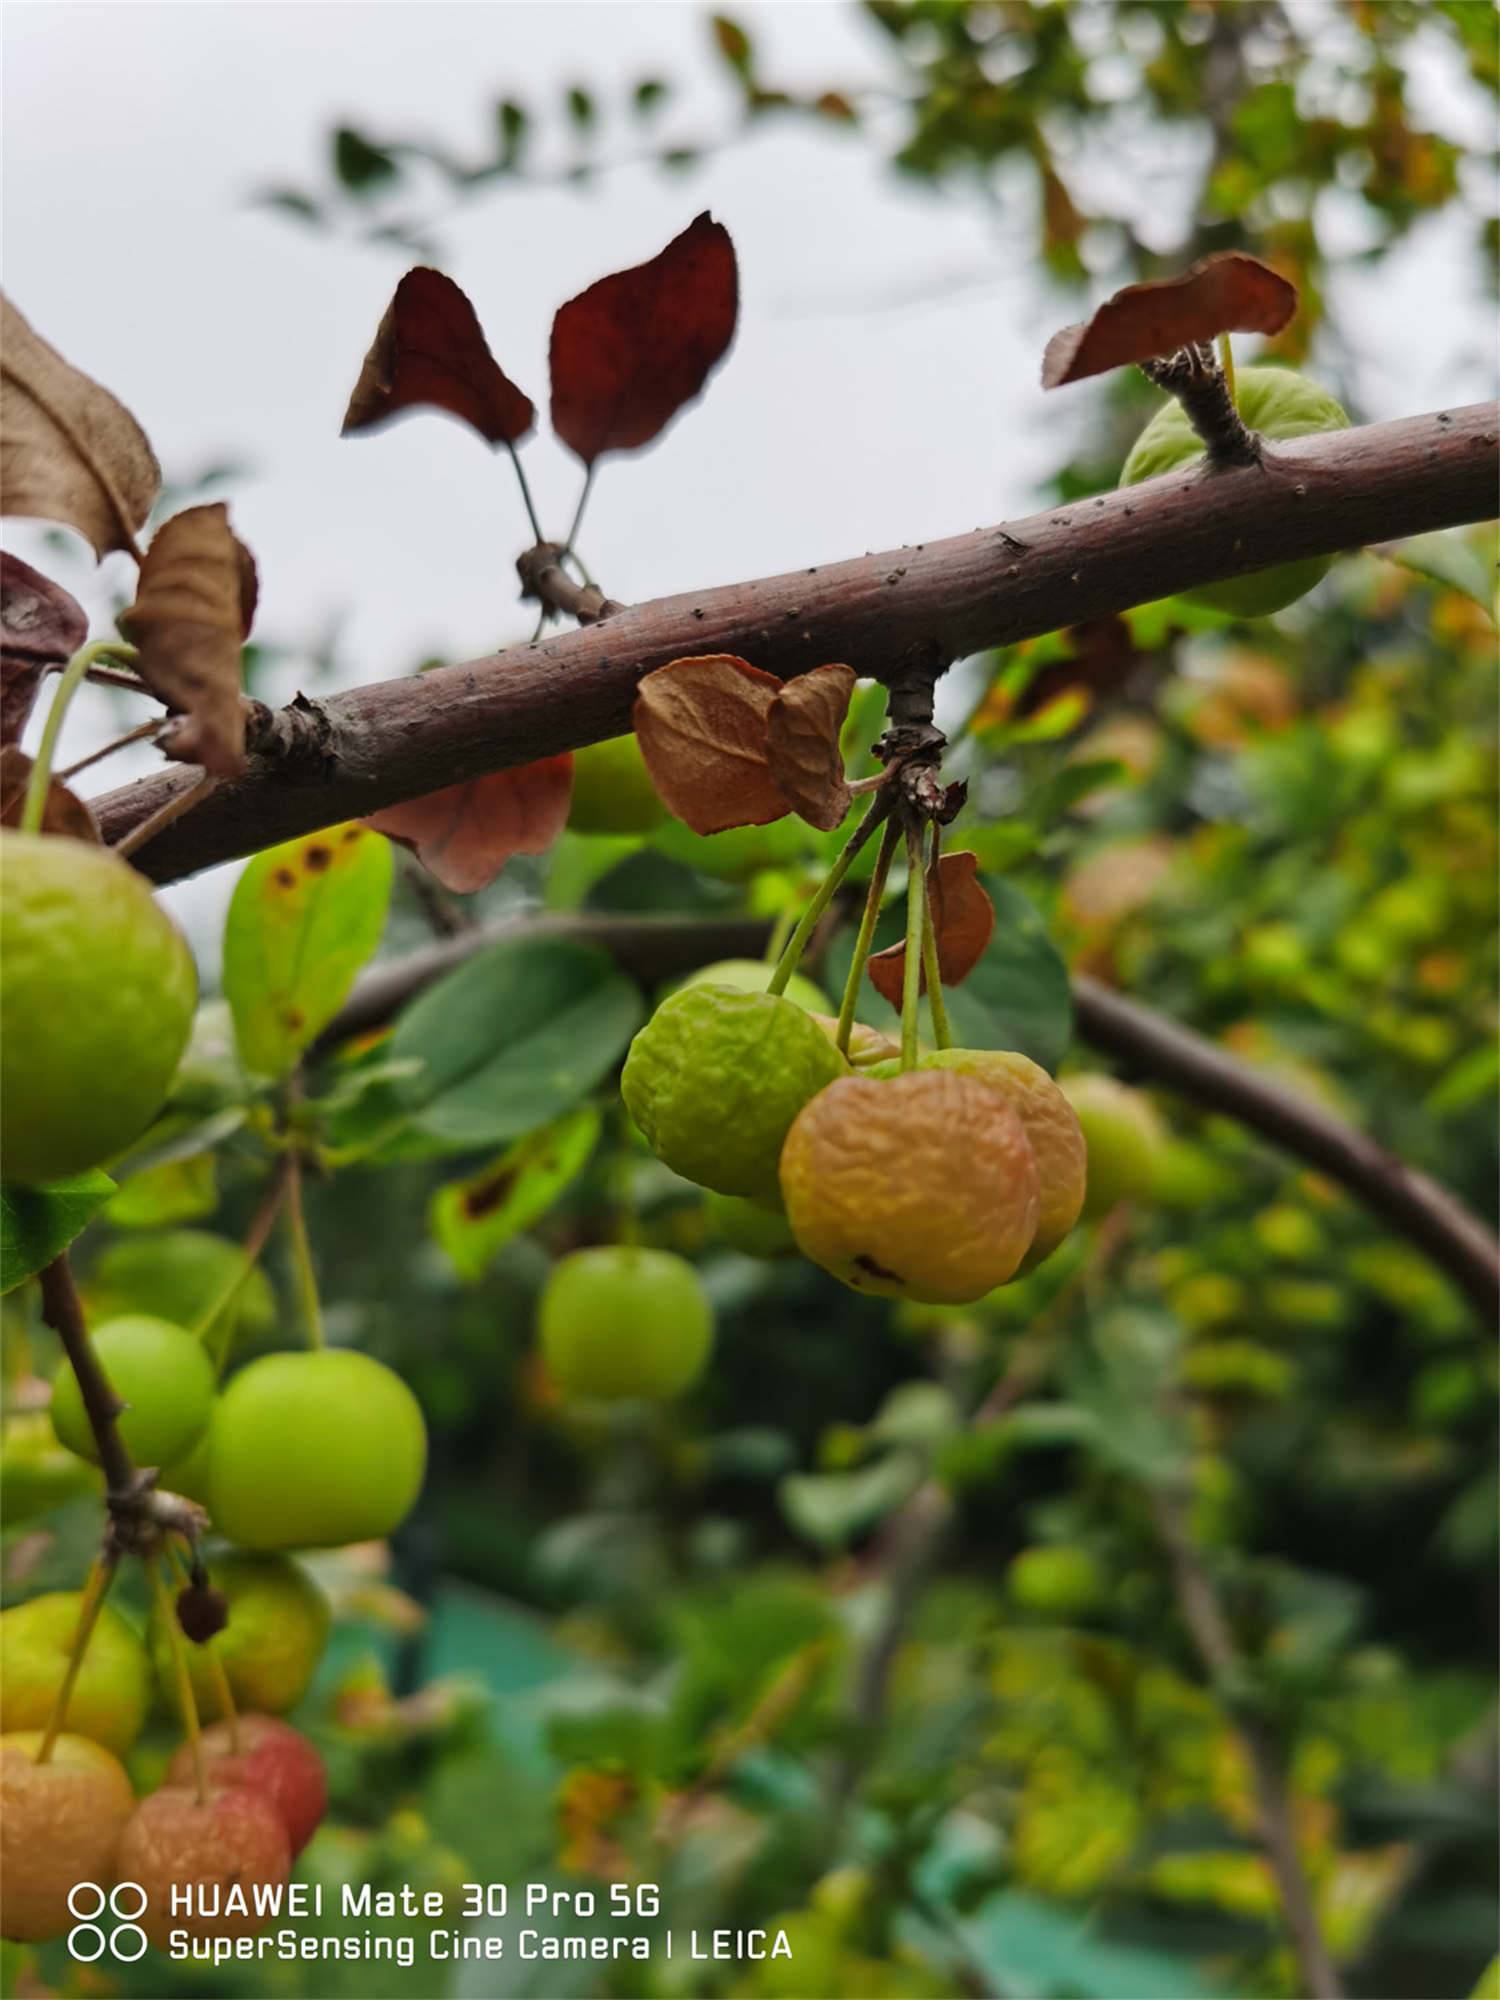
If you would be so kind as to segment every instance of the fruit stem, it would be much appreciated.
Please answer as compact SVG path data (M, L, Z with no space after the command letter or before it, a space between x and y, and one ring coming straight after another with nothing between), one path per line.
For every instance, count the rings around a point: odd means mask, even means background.
M78 1620L71 1644L67 1667L50 1712L36 1762L42 1764L49 1762L57 1739L65 1727L68 1708L93 1630L114 1572L114 1562L99 1556L92 1563L82 1596Z
M215 1298L191 1331L208 1347L208 1335L235 1302L252 1274L287 1196L290 1155L285 1155L277 1164L253 1216L242 1247L240 1268ZM232 1342L232 1327L217 1351L210 1349L217 1373L221 1373L227 1362Z
M640 1243L640 1224L633 1198L632 1124L622 1099L616 1107L616 1128L608 1174L609 1190L616 1216L615 1233L620 1244L627 1248L638 1248Z
M315 1268L307 1227L303 1199L301 1161L295 1148L287 1154L286 1205L294 1267L304 1325L310 1347L317 1351L325 1345L324 1329Z
M924 879L924 915L922 953L922 965L936 1046L941 1050L952 1046L952 1037L942 987L934 920L932 883L936 876L941 838L939 830L935 824L932 829L932 847L930 868Z
M891 864L900 835L897 823L891 819L886 825L870 882L841 1001L835 1045L843 1056L848 1057L856 1006L878 919Z
M136 652L119 640L96 642L86 645L74 654L63 671L49 710L27 784L19 828L23 833L38 834L42 828L56 747L67 710L93 664L102 656L108 654L134 658Z
M506 440L507 448L520 489L529 523L536 542L540 543L545 539L539 524L529 485L525 472L513 442Z
M216 1636L201 1643L200 1649L205 1658L221 1717L227 1725L232 1753L238 1755L240 1748L239 1715L226 1669L219 1652ZM174 1584L180 1589L190 1586L192 1580L179 1552L169 1540L164 1545Z
M1230 335L1227 331L1220 335L1219 346L1220 360L1231 403L1236 403L1235 372Z
M177 1620L175 1606L164 1581L158 1561L153 1556L147 1563L157 1615L163 1626L171 1655L177 1695L191 1752L197 1801L201 1805L206 1803L207 1794L206 1775L198 1712L182 1633Z
M598 460L591 460L587 466L584 479L571 523L564 541L565 551L576 558L575 545L592 490ZM539 533L538 540L542 539Z
M789 905L777 918L769 935L764 955L764 960L774 968L779 961L797 920L795 905Z
M876 795L865 815L838 854L819 888L813 895L789 938L768 984L768 993L780 995L795 971L815 927L832 900L854 860L890 812L892 800L888 791Z
M927 921L927 893L920 831L909 827L906 836L908 870L907 917L902 1001L900 1066L903 1072L913 1069L917 1061L923 939Z

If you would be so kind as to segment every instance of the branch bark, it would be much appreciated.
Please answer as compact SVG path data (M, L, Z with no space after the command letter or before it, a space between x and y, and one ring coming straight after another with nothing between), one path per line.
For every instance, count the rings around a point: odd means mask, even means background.
M479 775L603 739L628 729L635 686L641 675L681 655L731 651L786 679L836 658L889 683L916 659L943 663L1180 591L1283 562L1487 518L1492 514L1500 408L1485 404L1278 444L1251 467L1191 470L964 536L618 610L588 627L449 668L252 716L250 766L153 839L138 864L159 883ZM191 772L166 771L93 801L106 839L113 845L195 781Z
M1487 1326L1500 1319L1500 1243L1456 1195L1338 1118L1199 1036L1089 977L1073 979L1075 1021L1079 1038L1114 1056L1133 1073L1180 1093L1199 1106L1228 1114L1282 1150L1321 1169L1430 1257L1471 1300ZM315 1046L315 1052L384 1024L414 995L479 950L508 937L551 935L595 943L610 953L625 971L646 984L658 984L721 958L762 955L771 926L759 920L545 915L527 916L448 939L364 975L347 1004Z

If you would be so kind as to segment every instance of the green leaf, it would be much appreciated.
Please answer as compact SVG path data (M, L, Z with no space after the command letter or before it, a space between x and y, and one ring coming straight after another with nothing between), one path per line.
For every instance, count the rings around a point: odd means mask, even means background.
M55 1259L116 1192L116 1183L99 1169L93 1169L37 1189L6 1185L0 1188L0 1293L10 1291Z
M621 1056L644 1011L639 993L600 949L566 941L542 938L507 941L492 946L427 991L403 1014L391 1038L387 1055L392 1061L421 1060L421 1072L396 1085L393 1093L404 1114L423 1136L460 1148L499 1145L553 1121L582 1101Z
M293 1067L303 1051L338 1012L358 972L380 943L390 897L394 861L388 841L368 828L349 822L257 854L242 874L231 900L224 937L223 988L232 1010L240 1059L250 1073L279 1079Z
M339 127L332 136L332 160L335 176L346 190L356 196L363 196L394 180L401 172L398 163L389 151L371 142L353 128Z
M475 1175L437 1189L429 1209L431 1233L464 1279L476 1281L505 1244L544 1215L583 1169L598 1142L603 1116L596 1105L585 1104L551 1125L523 1137Z
M1048 1069L1054 1071L1072 1039L1072 1003L1067 969L1034 905L1023 893L1002 878L984 877L984 885L996 908L995 931L985 954L964 984L948 993L948 1006L956 1044L971 1047L1019 1050Z
M1395 542L1373 545L1373 554L1463 595L1478 605L1494 623L1494 582L1484 558L1468 536L1456 531L1438 531Z
M784 1514L793 1529L820 1547L831 1549L844 1545L888 1515L914 1492L923 1478L923 1461L916 1453L900 1449L856 1471L813 1474L790 1474L781 1481L777 1492Z
M1446 1070L1424 1100L1424 1107L1430 1114L1441 1115L1463 1111L1478 1103L1493 1099L1500 1076L1500 1045L1488 1043L1469 1051Z
M201 1151L184 1158L167 1160L129 1175L109 1206L109 1218L114 1225L126 1227L149 1227L198 1219L213 1213L218 1201L215 1155L210 1151Z
M989 1990L1000 1993L1065 1991L1086 2000L1209 2000L1218 1989L1206 1983L1194 1963L1128 1944L1117 1944L1100 1935L1096 1916L1060 1909L1022 1892L1004 1891L988 1899L957 1927L962 1943Z

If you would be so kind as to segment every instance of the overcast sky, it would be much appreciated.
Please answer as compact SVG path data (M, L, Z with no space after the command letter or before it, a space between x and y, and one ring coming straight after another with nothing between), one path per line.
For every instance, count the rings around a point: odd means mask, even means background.
M248 205L255 187L318 178L330 124L438 137L477 153L501 95L554 111L563 85L584 80L618 102L636 77L658 72L682 88L671 130L724 133L733 101L706 56L705 9L668 0L347 4L63 4L63 0L9 0L4 16L5 288L41 334L130 405L174 479L224 457L254 468L228 490L234 523L257 554L262 582L258 637L303 643L343 619L338 651L349 679L389 678L434 651L463 658L530 631L511 569L525 529L510 471L459 425L419 416L373 438L341 442L338 425L361 360L407 255L316 235ZM964 530L1034 506L1037 482L1065 456L1057 431L1083 421L1086 391L1042 402L1039 353L1061 314L976 200L929 195L891 176L868 140L775 122L682 179L624 166L589 188L502 193L472 202L442 228L447 267L471 295L500 363L544 409L546 335L554 307L602 273L649 257L705 206L729 226L741 260L742 308L737 346L708 391L650 454L604 465L580 546L610 592L634 600ZM1397 266L1349 283L1367 307L1357 323L1362 414L1376 418L1484 392L1485 346L1462 232L1441 223ZM850 5L781 3L739 6L776 81L820 85L888 79L881 40ZM563 533L579 468L543 430L524 450L546 530ZM7 540L95 606L85 562L60 566L25 526ZM219 871L172 899L202 933L233 876ZM69 753L96 741L101 718L86 710L69 729ZM150 765L145 752L103 767L101 788ZM623 118L599 151L628 152L637 141ZM130 565L114 556L100 579L128 589Z

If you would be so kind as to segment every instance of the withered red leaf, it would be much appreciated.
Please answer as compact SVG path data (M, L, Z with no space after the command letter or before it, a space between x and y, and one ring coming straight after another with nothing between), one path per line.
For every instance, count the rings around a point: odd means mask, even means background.
M48 668L63 666L87 638L87 614L63 588L9 552L0 552L0 744L16 740L24 729L38 688Z
M241 649L253 618L257 589L254 559L230 529L224 502L192 507L168 519L154 535L143 559L135 602L118 618L119 631L139 649L138 671L146 685L182 721L163 738L165 754L218 775L233 775L244 762L245 706L241 691Z
M940 977L945 987L958 985L974 970L990 941L995 922L993 904L977 879L978 857L970 851L942 854L935 870L929 871L928 888ZM879 993L894 1007L901 1007L906 948L904 940L868 960L869 977ZM924 967L920 990L927 991Z
M804 820L819 830L830 831L842 823L853 799L844 775L840 736L857 676L848 665L828 663L783 685L772 701L768 717L766 747L769 770L776 786Z
M772 775L766 753L770 709L783 684L777 678L730 654L680 658L642 677L633 708L633 728L654 787L668 810L699 834L711 834L739 826L765 824L785 816L791 808Z
M88 806L59 779L53 777L49 783L41 827L43 834L67 836L98 844L101 840L100 831ZM0 824L17 828L21 823L26 795L34 761L15 743L0 748Z
M515 853L541 854L557 839L567 821L572 789L572 755L563 754L482 776L385 809L364 822L409 849L444 887L455 893L472 893L488 885Z
M1047 343L1042 366L1042 386L1051 389L1128 364L1164 357L1185 346L1210 340L1227 331L1276 333L1294 316L1298 295L1295 285L1258 259L1241 252L1223 252L1204 259L1176 278L1128 285L1103 303L1087 322L1063 328Z
M491 444L515 443L531 429L536 414L530 399L506 377L491 353L474 309L463 290L441 271L417 266L402 277L367 355L344 418L343 436L375 427L406 410L423 407L449 413L474 429Z
M560 308L553 322L550 347L551 417L555 433L587 464L609 451L633 450L653 440L682 406L695 397L730 344L737 318L739 276L729 232L704 211L656 257L640 265L603 278Z

